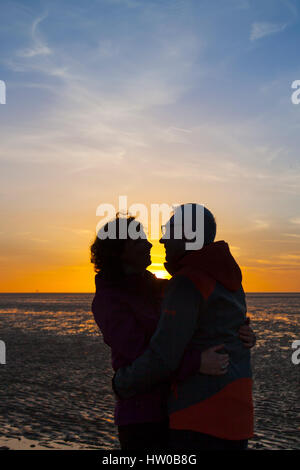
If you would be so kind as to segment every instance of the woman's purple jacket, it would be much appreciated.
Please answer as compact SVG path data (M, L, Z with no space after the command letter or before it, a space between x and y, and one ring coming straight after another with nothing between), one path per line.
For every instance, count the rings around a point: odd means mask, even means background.
M117 284L106 280L99 274L95 275L96 292L92 305L92 311L96 322L102 333L104 341L111 349L112 366L115 371L121 367L129 365L147 349L151 337L156 329L160 315L160 308L164 287L168 281L159 279L146 270L142 275L133 274L128 275ZM115 415L115 425L123 425L135 423L161 421L167 418L167 399L170 389L170 383L164 383L154 387L151 392L137 395L129 399L120 399L116 397ZM181 364L174 377L174 383L198 372L200 368L201 360L200 351L187 349L185 353Z

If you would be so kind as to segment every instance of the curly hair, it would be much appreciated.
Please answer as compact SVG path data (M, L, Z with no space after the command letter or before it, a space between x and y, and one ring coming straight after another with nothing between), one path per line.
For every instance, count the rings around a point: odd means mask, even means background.
M122 255L128 235L128 229L131 222L136 218L132 216L120 217L118 213L116 219L106 223L100 230L90 248L91 252L91 261L94 265L95 273L101 273L106 279L115 281L121 278L124 274L122 266ZM99 232L107 233L113 225L114 237L99 238ZM120 220L122 224L122 230L124 227L124 221L126 225L126 239L120 228ZM142 224L136 221L138 230Z

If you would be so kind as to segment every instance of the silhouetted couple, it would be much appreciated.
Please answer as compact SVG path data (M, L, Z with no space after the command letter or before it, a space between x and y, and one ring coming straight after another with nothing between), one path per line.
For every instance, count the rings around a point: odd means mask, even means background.
M121 448L125 450L209 450L246 449L248 440L253 434L252 377L250 359L250 349L255 343L255 336L247 321L247 310L240 269L231 254L228 245L223 241L215 242L216 224L214 217L208 209L193 204L180 206L168 222L160 242L164 244L166 252L166 268L172 276L170 281L159 279L145 269L151 264L150 251L152 246L147 239L140 223L132 217L118 218L102 226L102 237L97 237L91 248L92 258L96 272L96 292L91 309L105 341L111 347L112 363L114 371L113 386L116 397L115 416ZM194 228L198 207L204 211L203 225L204 241L203 248L196 250L187 250L185 234ZM134 223L141 236L135 240L119 236L123 229ZM178 239L177 212L181 210L182 236ZM192 217L187 222L183 212L189 208ZM108 233L112 227L115 237L103 237L103 232Z

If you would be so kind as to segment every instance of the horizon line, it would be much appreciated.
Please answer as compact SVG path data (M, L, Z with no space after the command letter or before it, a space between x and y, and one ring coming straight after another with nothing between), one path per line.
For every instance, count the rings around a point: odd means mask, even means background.
M43 291L31 291L25 292L21 291L19 292L0 292L0 296L2 294L95 294L95 291L91 292L92 291L71 291L67 292ZM300 291L248 291L244 293L247 294L300 294Z

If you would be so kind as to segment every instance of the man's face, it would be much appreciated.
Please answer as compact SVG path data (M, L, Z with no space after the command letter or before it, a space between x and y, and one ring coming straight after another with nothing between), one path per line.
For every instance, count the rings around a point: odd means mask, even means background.
M178 227L174 225L174 220L175 219L171 218L166 225L162 227L162 237L159 242L164 245L166 253L166 263L172 263L178 259L184 254L185 250L185 240L183 239L180 226ZM179 234L182 238L177 238Z

